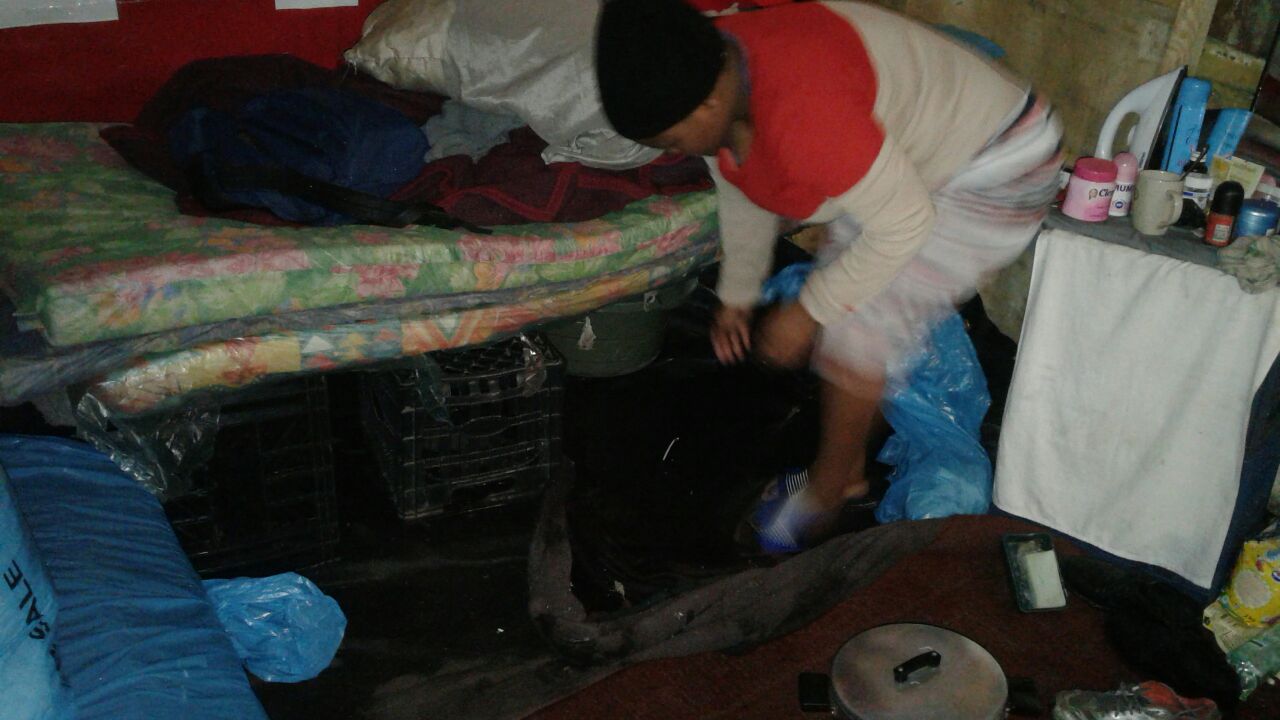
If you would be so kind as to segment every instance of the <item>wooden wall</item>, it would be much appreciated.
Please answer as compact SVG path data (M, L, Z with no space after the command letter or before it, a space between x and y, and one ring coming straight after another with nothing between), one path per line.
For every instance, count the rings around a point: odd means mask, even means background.
M1007 49L1006 65L1029 80L1061 110L1066 128L1066 147L1071 156L1092 154L1099 129L1109 110L1127 91L1169 69L1199 57L1213 14L1216 0L876 0L880 4L930 22L947 23L985 35Z

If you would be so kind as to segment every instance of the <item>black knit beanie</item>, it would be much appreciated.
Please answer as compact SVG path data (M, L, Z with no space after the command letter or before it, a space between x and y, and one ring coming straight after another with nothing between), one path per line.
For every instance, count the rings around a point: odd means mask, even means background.
M618 133L632 139L650 138L668 129L687 116L709 96L724 64L725 42L710 20L682 0L605 0L599 20L596 37L596 72L605 115Z

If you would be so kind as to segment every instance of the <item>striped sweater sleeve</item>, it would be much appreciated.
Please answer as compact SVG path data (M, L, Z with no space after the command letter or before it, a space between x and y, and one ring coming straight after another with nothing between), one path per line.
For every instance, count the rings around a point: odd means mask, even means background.
M761 287L771 268L774 246L780 223L778 216L758 206L746 197L741 190L725 179L720 172L715 157L708 157L707 162L716 187L721 244L723 252L717 294L724 304L737 307L750 307L758 301Z
M878 156L867 173L849 191L831 200L838 214L850 215L861 225L862 235L831 263L813 272L801 292L799 301L814 319L823 324L832 322L886 288L911 260L925 243L934 225L936 213L927 188L911 162L890 136L886 135Z

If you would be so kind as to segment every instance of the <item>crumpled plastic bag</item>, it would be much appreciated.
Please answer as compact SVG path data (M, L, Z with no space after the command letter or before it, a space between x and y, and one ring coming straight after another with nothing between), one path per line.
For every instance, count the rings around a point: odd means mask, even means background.
M877 458L881 462L894 466L888 491L875 512L880 523L904 519L938 518L962 514L985 514L991 506L993 474L990 459L980 442L980 427L990 404L990 394L974 348L960 317L953 313L934 328L928 346L905 381L890 380L881 408L894 431Z
M798 296L814 266L813 262L797 262L784 267L764 282L761 288L761 302L766 304L784 300L789 300Z
M1248 293L1255 294L1266 292L1277 286L1280 281L1280 237L1271 236L1243 236L1232 242L1229 246L1218 251L1217 259L1219 269L1236 277L1240 288Z
M1261 685L1280 672L1280 625L1276 625L1249 639L1227 654L1227 660L1239 676L1241 687L1240 700L1245 700Z
M218 617L231 639L233 646L249 671L263 680L273 682L299 682L315 678L329 665L342 641L346 626L346 619L337 602L318 589L310 580L295 573L284 573L264 578L239 578L231 580L206 580L203 584Z
M876 459L895 468L889 477L890 486L876 510L876 519L882 523L905 519L939 518L963 514L985 514L991 506L993 474L990 458L980 442L980 428L991 401L984 374L962 319L954 311L933 329L926 347L909 361L910 372L890 378L880 407L894 431ZM762 285L763 302L788 300L797 296L813 267L812 263L796 263L783 268Z

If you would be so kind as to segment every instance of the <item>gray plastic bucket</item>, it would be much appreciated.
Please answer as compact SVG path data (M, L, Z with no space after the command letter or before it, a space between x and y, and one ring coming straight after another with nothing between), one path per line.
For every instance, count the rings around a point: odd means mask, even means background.
M669 311L682 305L697 286L697 278L686 278L645 293L604 306L583 316L550 324L543 329L544 335L565 358L567 374L583 377L609 377L623 375L640 370L656 359L661 351Z

